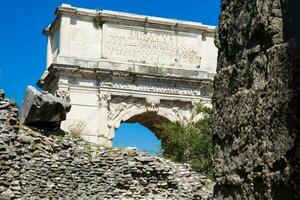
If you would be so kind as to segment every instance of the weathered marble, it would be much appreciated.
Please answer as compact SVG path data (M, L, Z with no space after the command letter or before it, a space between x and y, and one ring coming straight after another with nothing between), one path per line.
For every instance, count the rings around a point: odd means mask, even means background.
M214 45L214 27L198 23L109 11L98 11L73 7L63 4L56 12L57 18L44 32L48 37L47 69L38 85L44 89L70 102L72 109L67 116L67 120L62 124L62 128L67 130L80 128L84 139L111 147L115 129L119 127L122 121L139 122L145 125L159 135L158 131L154 128L156 123L163 121L173 121L182 120L188 124L191 120L191 114L194 104L201 101L205 104L210 105L213 78L215 73L217 56L217 49ZM101 19L99 27L92 23L97 12ZM149 116L152 120L146 120Z

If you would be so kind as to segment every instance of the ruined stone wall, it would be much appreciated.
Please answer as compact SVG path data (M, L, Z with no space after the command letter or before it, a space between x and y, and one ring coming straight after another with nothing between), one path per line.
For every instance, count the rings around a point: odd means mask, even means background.
M299 102L299 39L299 16L300 2L296 0L222 0L220 24L216 40L216 44L219 50L217 73L215 78L213 103L215 108L214 121L214 157L216 184L214 195L215 199L300 199L300 173Z
M8 100L3 100L0 92L0 200L17 199L113 199L208 199L212 194L214 183L210 181L205 177L191 171L188 165L180 164L176 164L158 157L152 157L147 154L139 152L135 150L117 149L111 149L105 148L80 140L73 139L68 135L49 135L49 130L33 130L29 128L18 124L17 116L18 110L15 103Z

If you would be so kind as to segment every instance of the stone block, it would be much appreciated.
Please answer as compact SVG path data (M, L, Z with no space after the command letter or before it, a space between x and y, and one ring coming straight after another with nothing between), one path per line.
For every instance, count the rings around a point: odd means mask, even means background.
M70 104L59 98L49 93L44 92L40 92L32 86L28 86L23 100L21 111L19 115L20 123L22 124L34 126L55 127L59 127L61 121L66 120L66 113L69 112L71 107Z

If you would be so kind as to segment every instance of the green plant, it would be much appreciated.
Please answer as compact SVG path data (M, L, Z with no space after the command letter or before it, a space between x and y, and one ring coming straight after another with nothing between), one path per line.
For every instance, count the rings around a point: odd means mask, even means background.
M93 19L93 23L96 28L100 28L101 27L103 23L102 19L101 14L98 10L96 13L96 14Z
M90 160L93 158L93 155L92 155L94 151L93 152L93 148L91 144L87 144L89 145L85 146L85 152L87 153Z
M40 143L36 141L31 141L30 144L30 148L34 150L40 145Z
M62 141L64 138L65 134L57 134L56 137L58 141Z
M184 124L183 122L168 123L164 123L158 126L162 131L162 148L164 157L176 162L185 163L189 163L194 171L204 174L210 178L213 178L213 171L212 152L213 154L212 138L211 119L212 109L205 106L199 103L195 108L193 113L193 117L199 114L202 115L201 119L193 123L188 124Z
M86 126L84 122L79 122L79 123L75 125L71 125L68 127L70 136L74 138L75 139L80 139L85 127Z
M23 124L19 124L15 126L21 130L25 130L28 131L30 128Z

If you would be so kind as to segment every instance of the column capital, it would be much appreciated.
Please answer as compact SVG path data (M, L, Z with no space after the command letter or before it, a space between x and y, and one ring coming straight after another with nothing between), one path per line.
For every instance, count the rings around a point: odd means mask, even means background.
M102 107L106 107L108 106L108 102L111 98L111 97L110 93L106 92L98 92L97 97L98 95L99 106Z

